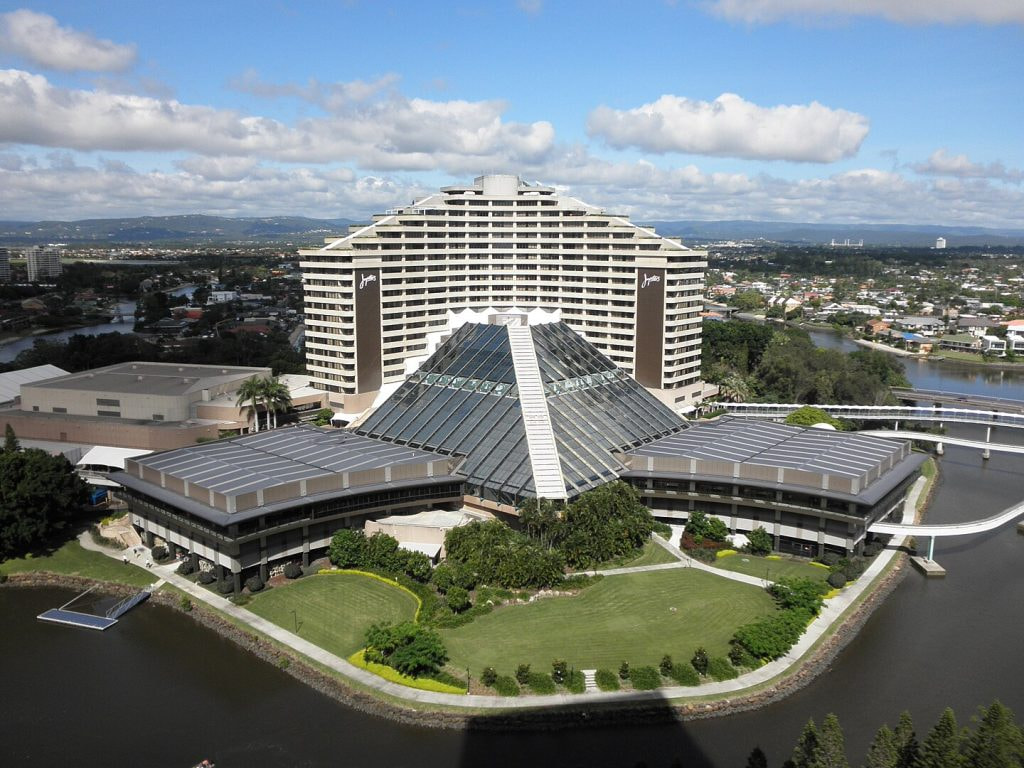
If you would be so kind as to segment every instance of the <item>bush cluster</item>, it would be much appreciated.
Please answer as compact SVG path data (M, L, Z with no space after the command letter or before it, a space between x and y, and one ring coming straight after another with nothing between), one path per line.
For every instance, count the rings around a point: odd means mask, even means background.
M667 676L679 685L688 686L695 686L700 685L700 677L691 663L679 663L673 665L669 671Z
M446 649L440 637L433 631L420 625L408 621L395 625L385 623L372 625L366 632L366 648L364 654L365 660L387 665L403 674L413 677L436 674L448 659Z
M690 661L692 667L702 676L707 675L709 662L709 658L706 651L703 647L698 647Z
M784 655L801 636L812 616L809 612L799 609L788 609L738 628L731 641L734 645L738 645L756 659L774 660Z
M655 690L661 686L661 676L657 668L650 666L643 666L633 668L630 673L630 679L635 690Z
M719 681L735 679L739 674L738 670L735 668L728 658L720 657L711 657L708 662L707 674L714 680Z
M595 676L596 682L601 691L615 691L620 689L620 685L619 680L616 674L610 670L604 669L598 669Z
M514 678L510 676L498 676L494 682L493 686L496 692L502 696L518 696L520 692L519 687Z
M545 587L562 582L564 561L558 552L546 549L532 542L523 534L513 530L501 521L489 520L458 527L447 532L445 543L448 563L457 569L460 565L466 572L475 573L479 582L514 589L529 587Z
M209 585L215 582L216 578L211 571L201 571L198 576L197 579L198 582L203 585Z
M571 693L578 694L584 693L586 689L586 682L582 671L574 669L570 672L564 684L565 688Z
M771 553L773 548L773 537L768 533L764 527L759 526L747 534L747 543L744 548L748 553L758 556L763 556Z
M336 532L332 538L328 551L328 555L332 563L341 568L354 568L374 570L393 576L403 574L420 583L428 582L432 573L432 566L429 558L422 553L402 549L396 539L378 531L368 538L361 530L351 529L343 529Z
M531 672L527 677L526 685L535 693L544 695L548 694L552 694L556 692L556 683L550 675L536 672Z
M498 677L496 671L493 667L486 667L481 674L481 683L486 686L490 687L494 686L497 678Z
M190 558L187 558L181 562L176 569L176 573L180 575L190 575L195 571Z
M301 565L297 562L291 561L285 565L283 573L286 578L291 579L296 579L301 577L303 573Z
M258 575L254 575L245 580L245 587L252 593L260 592L265 586L262 578Z
M151 548L151 555L154 561L160 562L166 560L169 556L167 548L161 545Z

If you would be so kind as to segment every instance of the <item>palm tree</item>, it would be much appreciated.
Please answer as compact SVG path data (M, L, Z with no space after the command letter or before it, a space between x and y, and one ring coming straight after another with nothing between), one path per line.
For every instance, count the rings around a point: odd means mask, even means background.
M270 429L270 418L273 413L273 427L277 428L277 414L286 412L292 406L290 392L287 386L275 377L263 381L262 398L268 413L268 429Z
M251 402L251 408L255 418L255 432L259 432L259 426L258 405L264 399L265 381L257 376L252 376L244 381L239 387L238 392L237 406L242 407L248 402Z

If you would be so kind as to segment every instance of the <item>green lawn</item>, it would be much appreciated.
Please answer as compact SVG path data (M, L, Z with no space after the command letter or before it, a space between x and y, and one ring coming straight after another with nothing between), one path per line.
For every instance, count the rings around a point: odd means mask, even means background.
M712 655L726 655L730 638L737 627L775 610L769 595L761 589L688 568L608 577L576 596L544 599L531 604L501 607L467 625L441 632L450 656L452 668L470 668L475 676L486 666L494 666L500 674L510 674L519 663L530 663L536 671L550 671L552 660L563 659L576 668L617 668L624 659L634 666L657 664L666 652L677 659L689 659L700 644Z
M671 553L653 541L647 541L637 557L602 563L595 570L605 570L623 567L630 567L643 566L675 562L678 560Z
M72 540L51 553L9 560L0 564L0 571L7 574L44 571L123 583L135 586L145 586L156 581L156 575L134 565L127 565L106 555L84 549L77 540Z
M413 619L418 606L416 598L407 592L370 577L354 574L321 574L306 577L294 582L259 593L246 605L247 609L290 631L295 631L296 623L301 637L343 658L347 657L364 646L364 634L371 624L388 621L395 623Z
M828 568L812 565L809 561L785 558L777 560L741 553L717 559L712 564L721 569L775 581L782 577L791 577L814 578L822 580L826 580L830 572Z

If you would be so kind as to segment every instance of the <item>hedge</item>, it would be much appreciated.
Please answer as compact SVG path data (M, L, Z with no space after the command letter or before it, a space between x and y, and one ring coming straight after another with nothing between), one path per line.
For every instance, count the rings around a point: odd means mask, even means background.
M598 687L603 691L616 691L620 689L620 686L617 674L611 670L603 669L598 669L595 676Z
M727 658L721 657L713 657L709 659L708 668L708 675L713 679L717 681L730 680L738 677L739 673L733 665Z
M427 677L415 678L405 675L390 667L382 664L366 661L364 657L364 650L360 650L346 659L351 663L384 679L409 687L435 692L461 694L467 693L465 688L447 684Z
M528 674L527 685L534 693L541 694L554 694L556 691L556 686L550 675L536 672L532 672Z
M513 677L505 675L499 675L495 681L494 686L495 691L501 696L514 697L520 695L520 690L516 681Z
M576 694L581 694L585 692L586 688L586 683L582 671L578 670L571 670L565 682L565 688L570 692Z
M639 690L655 690L661 686L661 676L657 668L650 666L635 667L631 671L630 676L634 689Z
M673 665L669 675L673 681L680 685L687 686L698 686L701 682L699 675L690 662L681 662Z

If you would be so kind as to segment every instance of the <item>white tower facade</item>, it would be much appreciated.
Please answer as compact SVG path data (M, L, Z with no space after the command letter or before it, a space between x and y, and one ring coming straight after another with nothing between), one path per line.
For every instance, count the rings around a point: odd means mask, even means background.
M345 237L329 238L321 249L299 250L304 282L307 367L314 385L329 391L332 402L354 412L369 406L382 387L403 381L411 361L426 356L431 336L447 330L451 312L505 310L556 312L568 324L672 408L699 402L702 298L707 254L630 222L627 216L589 205L549 187L527 184L514 175L478 176L472 185L447 187L413 204L375 216L369 225L353 226Z

